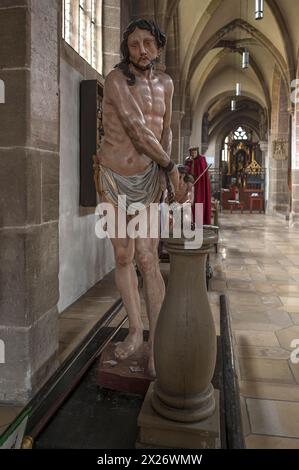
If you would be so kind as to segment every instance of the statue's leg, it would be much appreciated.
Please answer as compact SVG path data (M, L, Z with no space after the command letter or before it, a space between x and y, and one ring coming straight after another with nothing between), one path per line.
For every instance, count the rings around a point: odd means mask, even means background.
M138 281L136 271L134 264L135 240L128 237L124 238L110 238L113 246L115 258L115 278L116 284L119 290L129 319L129 333L125 340L117 345L115 351L115 356L117 359L124 360L140 348L143 343L143 331L144 327L141 318L141 305L138 287ZM118 232L118 224L117 209L115 209L115 219L116 225L115 230L116 236Z
M116 284L120 292L129 320L129 333L125 340L117 345L115 351L115 357L122 360L125 359L135 352L143 343L143 324L141 318L141 307L136 270L133 263L134 257L134 240L126 238L127 239L115 239L111 240L114 248L115 260L116 265L115 270L115 276Z
M143 278L144 292L147 314L149 321L149 338L148 345L149 353L148 372L153 376L155 376L155 372L153 351L155 330L157 321L165 294L165 284L160 270L158 254L158 248L159 238L137 238L135 242L135 258Z

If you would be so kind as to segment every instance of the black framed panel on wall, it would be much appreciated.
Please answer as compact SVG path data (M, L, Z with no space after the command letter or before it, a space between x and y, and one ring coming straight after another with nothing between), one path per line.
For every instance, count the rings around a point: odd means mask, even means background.
M95 207L97 204L97 196L93 176L93 155L96 155L104 134L103 130L102 115L103 87L99 81L95 80L83 80L80 86L80 205L86 207Z

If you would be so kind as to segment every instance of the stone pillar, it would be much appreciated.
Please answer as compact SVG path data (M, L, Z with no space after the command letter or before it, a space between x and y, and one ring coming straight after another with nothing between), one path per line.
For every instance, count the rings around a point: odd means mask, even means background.
M275 69L273 82L272 111L272 116L271 129L269 141L271 144L269 162L269 199L267 207L267 213L272 214L279 214L285 216L289 216L290 208L290 193L288 185L288 178L290 154L290 114L291 110L288 107L289 100L288 91L282 78L279 71Z
M59 269L58 246L59 191L59 38L61 30L60 17L60 0L0 0L0 79L5 83L5 103L0 105L0 173L1 177L0 260L0 338L5 344L5 363L0 365L0 403L26 403L47 379L55 366L56 353L58 349L58 314L56 305L59 297L58 275Z
M266 208L269 197L269 161L268 146L268 142L266 141L260 141L259 144L262 154L262 166L265 170L265 189L264 187L265 202Z
M190 89L188 88L187 90L185 104L185 113L182 119L181 126L182 139L183 143L182 144L181 152L182 162L189 155L190 141L191 134L192 128L192 114L190 98Z
M205 276L207 252L217 240L216 233L205 229L202 248L186 249L183 239L169 239L164 243L170 254L170 264L171 268L166 296L157 323L154 348L157 379L147 394L144 405L139 417L141 443L160 447L215 448L219 447L219 421L218 392L216 399L211 381L214 373L216 358L216 332L207 293Z
M292 219L291 221L293 225L299 226L299 169L295 169L293 170L292 171Z
M191 131L184 129L182 131L182 145L180 155L181 153L181 161L183 164L186 158L189 154L190 143Z
M181 146L181 122L183 115L184 114L180 111L176 111L174 110L172 114L172 121L171 126L173 135L172 146L172 160L175 162L181 162L182 157Z
M120 39L121 17L121 13L120 6L121 0L103 0L102 21L103 55L103 74L105 78L109 73L120 60Z
M294 226L299 226L299 100L299 96L297 93L297 100L295 104L295 111L293 121L292 131L293 139L293 145L292 172L291 176L292 184L292 206L291 221ZM297 77L299 75L297 72Z
M290 197L288 185L289 148L289 143L288 136L272 136L271 154L269 160L269 198L267 208L267 214L277 214L288 215L289 211Z
M183 158L183 148L181 125L184 114L181 109L181 100L182 102L181 92L180 71L178 31L179 31L179 27L178 12L176 11L169 26L167 33L167 43L165 59L166 61L166 73L170 75L174 84L174 93L172 105L172 122L171 126L173 135L172 151L171 158L176 162L181 162Z
M155 2L152 0L132 0L132 18L134 19L138 18L151 19L155 19Z

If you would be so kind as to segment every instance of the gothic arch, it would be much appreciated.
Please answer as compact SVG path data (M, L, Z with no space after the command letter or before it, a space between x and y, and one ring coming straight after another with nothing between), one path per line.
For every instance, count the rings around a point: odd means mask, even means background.
M248 117L248 114L241 113L230 121L223 127L223 121L218 124L211 134L210 138L212 139L216 137L217 142L220 138L221 142L222 142L232 129L240 125L245 125L251 130L253 130L259 137L259 131L258 122L252 118Z
M205 106L205 110L208 110L211 106L212 104L221 99L229 96L235 93L235 90L226 90L213 97L207 102ZM261 106L263 109L264 105L264 104L257 96L250 92L244 92L242 96L243 98L247 98Z
M284 44L284 46L288 60L288 67L290 76L294 76L296 69L296 65L294 62L294 50L285 19L277 2L277 0L266 0L269 7L275 19ZM171 18L179 4L181 0L168 0L166 12L166 23L165 21L166 29L166 33L168 28ZM214 13L218 6L214 7L214 4L209 5L207 9L211 9Z
M268 117L270 120L271 110L271 99L269 90L266 82L262 72L252 57L251 59L251 65L255 73L255 74L261 85L264 93L266 105L267 107ZM203 75L202 83L204 83L218 62L224 56L230 53L230 50L226 48L219 52L213 59L205 71ZM200 95L203 86L199 86L195 97L194 101L197 105ZM238 51L240 54L242 52Z
M253 37L257 40L259 44L263 45L271 55L278 66L286 84L289 88L290 81L290 77L287 70L287 65L280 53L275 47L261 32L245 21L240 19L236 19L218 30L204 45L193 58L188 71L184 72L184 76L182 79L184 89L186 85L191 79L198 65L209 51L215 47L227 33L238 27L248 32L249 31ZM254 60L252 62L255 72L260 80L262 80L261 85L264 83L265 92L265 96L268 106L270 103L270 96L268 91L262 74ZM182 109L184 109L184 93L183 91Z
M253 119L248 119L247 115L241 115L240 115L228 123L223 127L220 126L219 133L215 132L211 140L215 137L215 165L217 162L217 166L219 166L221 159L221 151L223 147L225 138L229 134L231 130L237 127L243 125L246 121L246 127L255 132L259 135L258 130L256 126L256 121L252 120Z
M234 112L232 117L232 113L229 109L225 109L221 112L211 121L210 125L211 133L211 137L218 130L227 123L231 122L232 119L236 120L239 119L243 119L243 123L247 122L247 117L253 123L254 123L257 134L259 134L259 126L258 115L257 115L259 107L256 109L248 109L244 108ZM253 116L256 114L255 118Z
M285 19L277 2L277 0L267 0L268 5L276 21L282 37L288 63L288 67L290 78L294 77L296 72L296 67L294 59L294 48L289 33Z

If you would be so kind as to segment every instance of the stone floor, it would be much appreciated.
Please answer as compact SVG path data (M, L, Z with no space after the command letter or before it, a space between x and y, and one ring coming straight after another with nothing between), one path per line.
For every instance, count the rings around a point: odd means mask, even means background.
M238 360L244 431L248 448L299 448L299 364L293 364L290 360L291 349L290 344L292 340L299 338L299 231L291 230L283 220L263 215L235 214L222 214L220 220L221 230L218 254L210 255L215 277L211 280L209 297L217 330L219 334L219 293L225 293L228 299L235 341L235 352ZM60 318L60 335L59 350L60 360L63 361L79 342L119 296L115 286L112 272L64 312ZM20 411L20 407L0 407L0 435ZM162 263L161 268L166 277L168 265ZM148 326L144 307L143 316L145 328Z
M247 448L299 448L299 364L293 364L290 359L292 349L290 345L292 340L299 339L299 231L291 229L282 219L261 215L238 215L222 214L220 221L221 231L218 255L212 255L211 259L214 270L210 296L213 312L217 313L218 293L225 293L228 299L235 342L235 351L239 368L239 372L244 430Z
M59 357L61 363L66 358L96 323L120 297L115 285L113 271L93 287L84 295L62 313L59 320ZM119 324L121 319L125 317L125 312L124 308L110 326L115 326Z

